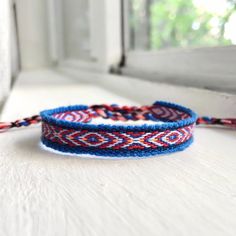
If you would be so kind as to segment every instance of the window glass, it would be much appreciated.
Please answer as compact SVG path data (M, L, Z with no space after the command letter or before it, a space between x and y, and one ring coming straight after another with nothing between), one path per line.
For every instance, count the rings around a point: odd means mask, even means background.
M152 50L165 48L186 47L216 46L220 46L236 44L236 0L153 0L129 0L128 12L129 28L129 45L130 49Z

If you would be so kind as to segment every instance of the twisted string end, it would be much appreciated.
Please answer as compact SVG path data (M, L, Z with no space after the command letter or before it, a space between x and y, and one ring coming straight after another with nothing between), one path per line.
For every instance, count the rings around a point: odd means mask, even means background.
M33 115L35 116L25 118L18 120L17 120L13 122L0 122L0 133L5 132L12 128L19 128L23 126L29 126L33 124L36 124L41 122L41 117L38 115Z
M217 125L226 127L234 129L236 129L236 118L218 118L210 117L202 116L204 117L199 117L196 122L197 125Z

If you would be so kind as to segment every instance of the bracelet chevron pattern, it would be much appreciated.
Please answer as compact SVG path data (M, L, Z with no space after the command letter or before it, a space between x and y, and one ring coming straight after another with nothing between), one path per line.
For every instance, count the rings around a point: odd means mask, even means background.
M189 146L193 140L193 133L194 125L197 119L196 114L191 110L178 105L164 102L157 102L151 106L134 107L111 105L77 106L63 107L41 112L42 124L42 143L46 146L58 151L76 154L90 154L102 156L112 156L121 157L136 156L140 157L168 153L182 150ZM128 125L92 124L90 120L98 118L111 119L115 121L121 121L152 120L155 124Z
M193 140L193 133L195 125L219 125L232 128L236 128L236 119L230 118L220 119L222 118L199 117L191 110L182 106L168 102L157 101L153 105L137 107L133 106L104 105L93 105L91 106L79 105L64 107L43 111L38 115L11 122L0 122L0 133L11 128L17 128L42 122L42 131L41 142L46 147L59 152L71 154L88 154L100 156L117 157L144 157L174 152L183 150L189 146ZM93 124L97 118L108 119L119 122L111 124ZM139 121L143 120L144 124L124 125L126 121ZM151 124L146 121L152 121Z

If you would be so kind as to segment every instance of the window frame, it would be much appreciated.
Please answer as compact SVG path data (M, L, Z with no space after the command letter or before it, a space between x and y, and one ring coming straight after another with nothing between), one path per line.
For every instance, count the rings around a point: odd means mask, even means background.
M89 0L90 7L90 27L92 56L97 60L86 61L82 60L72 60L63 56L63 47L60 29L60 22L56 19L61 19L60 14L60 0L48 0L47 4L48 8L49 22L48 26L50 59L58 68L66 68L66 70L87 70L107 73L114 67L113 72L142 79L190 86L195 87L199 87L230 92L236 92L236 46L213 47L193 48L185 48L169 49L149 52L143 51L135 51L129 50L128 15L128 1L122 0L102 0L98 1L94 0Z
M63 51L64 52L61 22L56 19L63 19L62 15L61 2L63 0L48 0L49 27L48 25L49 34L50 56L54 64L62 68L64 67L74 69L91 70L97 72L108 72L111 67L116 67L120 62L122 55L122 45L121 22L121 0L116 0L112 1L106 0L102 0L98 1L94 0L89 0L89 16L90 22L89 22L91 60L75 59L65 58ZM112 16L112 21L110 20Z

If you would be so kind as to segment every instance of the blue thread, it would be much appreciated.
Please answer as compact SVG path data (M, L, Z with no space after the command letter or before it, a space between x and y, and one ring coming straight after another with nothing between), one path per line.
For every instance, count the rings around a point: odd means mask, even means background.
M204 116L201 118L208 122L211 122L212 117L211 119L211 117Z
M197 119L197 115L191 110L182 106L176 104L158 101L153 104L155 105L159 105L177 109L190 115L190 117L185 119L173 122L169 122L162 124L145 124L137 126L128 125L126 126L119 125L99 124L79 123L56 119L55 117L52 117L53 114L67 111L80 110L84 110L88 109L88 106L80 105L71 106L65 107L61 107L53 109L40 112L40 116L42 117L42 121L51 124L67 128L78 129L85 129L91 131L100 131L104 130L109 131L148 131L163 131L168 129L171 130L179 128L195 123Z
M24 126L28 126L29 124L27 121L23 121L19 123L20 125Z

